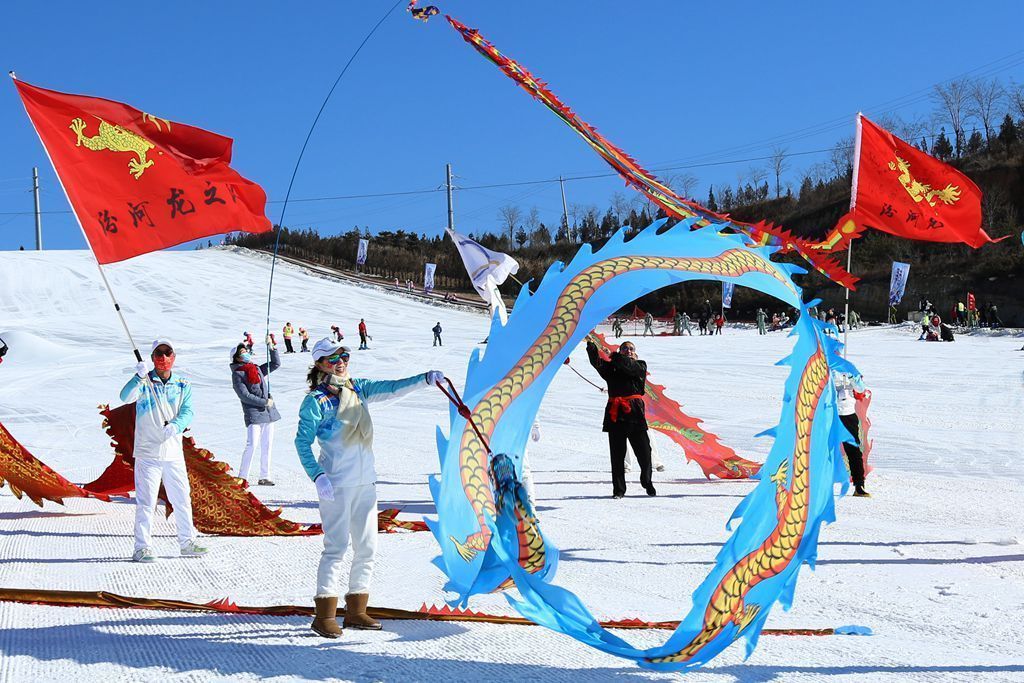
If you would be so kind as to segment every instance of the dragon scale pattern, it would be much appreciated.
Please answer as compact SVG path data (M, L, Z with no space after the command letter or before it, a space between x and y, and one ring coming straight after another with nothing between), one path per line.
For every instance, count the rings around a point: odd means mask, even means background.
M760 610L759 605L745 605L745 596L756 584L782 573L794 558L805 531L808 516L812 419L829 379L827 359L820 347L808 361L801 376L796 401L796 443L793 455L793 473L791 486L786 487L787 462L783 462L771 479L777 486L778 524L770 536L756 549L737 562L725 575L712 595L705 613L703 628L687 645L674 654L648 659L652 663L684 662L689 660L724 631L731 622L742 630L752 622Z

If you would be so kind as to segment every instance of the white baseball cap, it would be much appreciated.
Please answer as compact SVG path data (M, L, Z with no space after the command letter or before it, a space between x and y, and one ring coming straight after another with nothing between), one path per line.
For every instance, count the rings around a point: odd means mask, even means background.
M317 341L312 350L312 359L316 361L322 358L331 356L336 352L340 350L346 353L350 352L349 348L327 337Z
M174 348L172 344L168 339L164 338L160 338L155 340L152 342L151 353L155 351L159 346L164 345L168 347L174 352Z

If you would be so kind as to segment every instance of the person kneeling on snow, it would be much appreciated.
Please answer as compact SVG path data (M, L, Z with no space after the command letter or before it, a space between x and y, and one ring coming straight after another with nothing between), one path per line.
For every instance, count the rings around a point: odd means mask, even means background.
M196 533L193 523L189 481L182 448L182 432L190 426L193 417L191 384L171 371L176 357L171 343L166 338L153 341L151 357L155 370L148 372L146 362L139 362L135 374L121 390L120 399L127 404L134 401L136 406L134 444L134 481L136 498L134 562L153 562L151 525L162 480L168 501L173 505L181 556L192 557L206 555L207 549L196 542Z
M367 615L368 592L372 576L378 526L375 465L372 447L373 427L367 404L405 394L417 388L429 386L443 379L443 373L434 370L400 380L384 381L351 378L348 373L349 349L327 337L316 343L312 352L314 363L307 378L311 390L301 404L295 444L301 464L316 486L324 536L324 547L319 564L315 600L315 617L310 628L323 637L338 638L343 633L336 620L337 588L344 555L351 536L353 551L346 602L344 627L377 630L382 625ZM319 458L314 457L312 446L315 439L321 445Z

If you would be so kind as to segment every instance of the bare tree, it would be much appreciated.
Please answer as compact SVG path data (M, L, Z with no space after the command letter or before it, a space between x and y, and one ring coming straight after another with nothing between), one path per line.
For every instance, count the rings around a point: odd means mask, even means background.
M989 80L979 79L972 82L970 88L970 112L980 120L985 132L986 142L991 140L995 120L998 116L998 109L1006 95L1006 91L996 78Z
M623 223L623 216L628 215L630 208L630 203L626 198L624 194L620 192L615 192L611 199L611 207L616 219L616 227L621 227Z
M943 108L945 117L950 123L954 131L955 137L954 151L957 158L961 156L965 140L964 130L966 121L970 116L970 83L965 79L958 79L945 84L938 84L934 86L933 100Z
M1014 84L1009 91L1009 98L1012 105L1016 107L1021 117L1024 118L1024 85L1018 84Z
M508 233L509 240L510 249L513 243L514 232L517 225L522 217L522 213L518 206L510 205L505 205L499 209L499 217Z
M572 220L572 225L569 231L568 238L571 243L577 241L579 230L579 220L583 213L583 209L580 204L576 203L569 204L568 215Z
M531 233L537 230L540 224L539 210L534 205L530 210L525 222Z
M838 141L831 149L829 162L830 162L834 176L840 178L845 176L850 173L853 165L854 147L854 141L852 137L847 137Z
M789 164L786 160L788 149L779 146L773 147L770 163L770 167L775 174L776 186L776 198L781 197L781 175L789 168Z
M688 199L692 199L692 195L699 183L699 179L691 173L684 173L682 174L675 174L667 177L665 182L672 190L682 197Z

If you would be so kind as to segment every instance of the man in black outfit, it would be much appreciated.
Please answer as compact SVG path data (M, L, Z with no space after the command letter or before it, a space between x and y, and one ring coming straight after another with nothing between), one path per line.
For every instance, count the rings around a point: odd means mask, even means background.
M646 362L638 359L633 342L626 342L606 361L601 358L596 344L588 337L587 350L590 362L607 383L609 396L604 415L603 430L608 433L613 483L613 499L622 498L626 493L625 462L627 439L640 466L640 481L649 496L657 496L652 482L651 447L648 433L643 396L647 372Z

